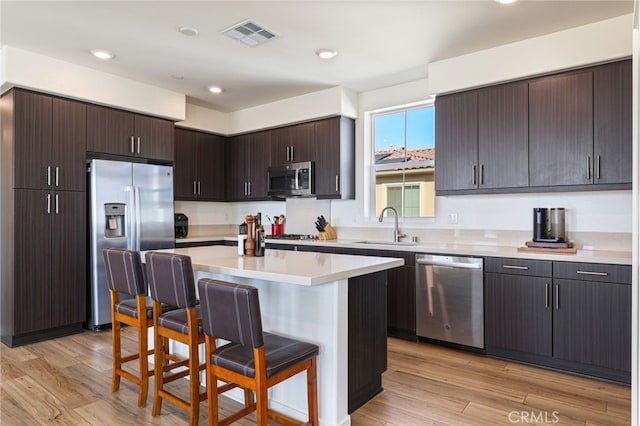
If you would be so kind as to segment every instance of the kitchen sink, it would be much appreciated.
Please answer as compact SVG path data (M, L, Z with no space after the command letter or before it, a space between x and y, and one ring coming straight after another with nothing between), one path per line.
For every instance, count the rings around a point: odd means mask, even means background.
M365 240L361 241L356 241L353 243L358 244L380 245L393 246L397 246L414 247L419 245L419 243L411 242L403 242L381 241L376 241Z

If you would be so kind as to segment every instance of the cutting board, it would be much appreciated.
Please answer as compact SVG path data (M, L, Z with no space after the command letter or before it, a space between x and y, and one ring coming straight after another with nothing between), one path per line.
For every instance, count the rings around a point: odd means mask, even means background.
M520 252L538 253L551 254L576 254L578 249L574 247L572 248L549 248L527 247L518 247L517 251Z

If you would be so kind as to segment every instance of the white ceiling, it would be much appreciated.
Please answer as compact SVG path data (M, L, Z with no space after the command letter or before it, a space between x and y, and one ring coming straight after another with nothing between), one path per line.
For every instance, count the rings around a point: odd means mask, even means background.
M510 5L501 5L491 0L461 1L181 1L2 1L0 5L0 43L42 54L186 94L190 102L228 112L336 86L342 86L358 92L371 90L427 77L427 63L617 16L632 13L633 1L523 1ZM221 31L248 18L280 36L258 47L248 47L223 35ZM109 49L117 56L109 62L97 60L87 52L95 48ZM316 48L336 49L339 55L331 61L323 61L314 55ZM177 30L184 26L197 28L201 34L195 37L184 36ZM217 96L206 91L209 85L219 85L225 90Z

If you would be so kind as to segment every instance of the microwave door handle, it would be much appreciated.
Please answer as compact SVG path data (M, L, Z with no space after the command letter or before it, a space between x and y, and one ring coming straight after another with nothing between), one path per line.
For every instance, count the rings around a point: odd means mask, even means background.
M299 179L301 171L300 170L296 170L295 175L295 188L296 190L300 189L300 179Z

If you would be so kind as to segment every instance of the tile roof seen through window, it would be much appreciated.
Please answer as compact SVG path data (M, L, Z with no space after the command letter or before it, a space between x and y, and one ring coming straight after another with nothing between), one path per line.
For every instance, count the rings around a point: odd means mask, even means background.
M403 162L405 157L405 150L403 146L399 148L391 148L384 150L378 150L374 152L375 164L398 162ZM430 160L434 160L435 156L435 148L422 148L418 149L407 150L406 154L407 158L407 162L412 162Z

